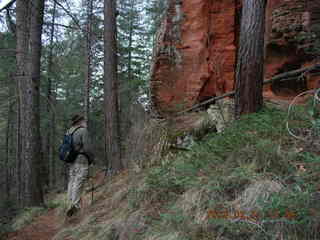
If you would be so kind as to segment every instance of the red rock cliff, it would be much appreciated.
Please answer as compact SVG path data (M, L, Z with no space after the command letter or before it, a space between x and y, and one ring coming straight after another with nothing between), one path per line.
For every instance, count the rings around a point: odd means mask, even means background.
M265 77L269 78L277 74L296 69L302 68L315 63L315 59L314 52L312 48L319 34L312 30L320 19L320 2L317 0L274 0L269 2L267 13L266 44L266 48ZM280 83L275 83L265 87L265 96L274 97L292 97L298 93L308 89L317 87L318 77L306 76L305 81L292 81Z
M153 104L156 110L163 114L179 111L211 97L233 90L235 78L235 70L237 50L237 42L240 26L241 0L235 0L169 0L167 13L158 32L154 52L154 59L152 68L151 93ZM287 71L296 69L313 63L313 58L305 50L314 40L310 31L313 22L320 19L319 13L320 7L316 0L269 0L266 16L267 20L266 29L266 57L265 72L266 78ZM306 88L314 87L317 78L313 77L307 80L305 85L295 82L276 84L265 86L265 96L272 97L292 95Z

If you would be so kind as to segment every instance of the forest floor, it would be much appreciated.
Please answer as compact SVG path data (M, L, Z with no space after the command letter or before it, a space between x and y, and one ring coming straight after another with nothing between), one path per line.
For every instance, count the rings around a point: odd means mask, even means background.
M60 226L58 217L56 213L55 209L53 209L49 211L44 215L42 215L36 218L31 225L26 226L20 230L9 234L7 239L10 240L48 240L52 239L55 234L57 233Z
M16 231L8 233L5 239L10 240L52 240L57 233L63 229L70 226L78 224L82 221L84 216L90 207L91 195L91 191L85 189L85 193L81 204L84 210L82 211L74 217L67 219L66 218L63 211L61 211L61 208L57 208L51 209L40 215L34 218L31 223L26 225L20 229ZM101 185L104 180L104 173L100 172L94 178L94 184L96 187ZM87 185L91 184L90 180ZM70 240L67 237L66 240Z

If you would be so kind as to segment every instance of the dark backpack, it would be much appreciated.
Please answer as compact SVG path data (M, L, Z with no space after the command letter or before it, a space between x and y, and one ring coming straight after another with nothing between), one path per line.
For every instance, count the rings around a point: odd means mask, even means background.
M83 127L77 127L73 132L69 134L65 134L63 139L63 143L60 145L59 150L59 159L67 163L71 163L75 161L79 153L79 152L74 149L73 138L73 134L79 129Z

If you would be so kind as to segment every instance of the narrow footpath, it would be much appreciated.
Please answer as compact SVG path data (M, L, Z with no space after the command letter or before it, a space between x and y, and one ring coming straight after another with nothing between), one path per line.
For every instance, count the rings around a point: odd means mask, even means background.
M32 224L28 225L16 232L10 233L9 232L7 240L51 240L58 231L59 229L59 225L60 223L57 216L56 215L56 211L53 209L46 214L40 216L33 221Z

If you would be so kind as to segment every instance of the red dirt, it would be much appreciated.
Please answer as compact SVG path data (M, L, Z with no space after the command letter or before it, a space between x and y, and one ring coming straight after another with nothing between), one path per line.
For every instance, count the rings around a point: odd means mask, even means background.
M9 240L50 240L63 228L71 224L77 224L81 222L82 218L88 210L91 202L91 191L82 197L82 206L83 212L81 211L79 216L70 219L70 221L64 223L64 217L58 215L55 209L50 210L46 213L34 219L31 224L29 224L21 229L15 232L9 233L6 239ZM104 172L99 172L94 178L94 185L97 186L102 185L104 181ZM91 185L91 179L87 184ZM64 240L71 240L69 237Z
M58 232L59 226L59 222L55 210L50 210L47 214L40 216L34 220L32 224L26 226L20 230L19 231L8 234L8 240L51 240L56 233Z

